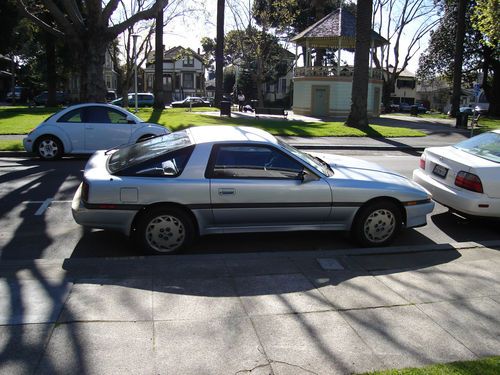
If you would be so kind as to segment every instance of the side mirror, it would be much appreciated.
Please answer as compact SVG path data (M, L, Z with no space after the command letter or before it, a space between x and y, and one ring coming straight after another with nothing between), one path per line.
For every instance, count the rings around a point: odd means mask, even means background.
M131 116L127 116L127 118L126 119L128 124L136 124L136 123L135 119Z
M304 169L299 173L299 177L302 181L302 183L306 183L319 180L319 177L310 172L305 169Z

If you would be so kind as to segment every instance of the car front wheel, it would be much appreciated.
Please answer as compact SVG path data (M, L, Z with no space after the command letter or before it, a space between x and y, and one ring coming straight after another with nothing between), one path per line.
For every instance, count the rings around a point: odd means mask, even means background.
M145 252L151 254L169 254L178 252L190 244L193 240L195 236L195 229L192 220L183 210L175 208L156 208L146 213L138 222L136 239Z
M37 154L41 159L46 160L53 160L58 159L62 156L63 152L63 146L60 140L55 137L51 136L43 136L37 141L36 145L35 150Z
M362 208L357 216L352 228L352 236L363 246L384 246L389 244L394 238L401 228L401 212L399 208L395 203L388 201L381 201L371 203Z

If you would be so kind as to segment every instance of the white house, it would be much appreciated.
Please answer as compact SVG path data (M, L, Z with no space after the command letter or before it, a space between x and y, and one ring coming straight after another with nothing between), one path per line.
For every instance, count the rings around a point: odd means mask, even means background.
M163 53L163 80L165 100L167 103L176 100L180 100L188 96L205 96L205 73L206 65L202 56L188 48L177 46L168 50ZM155 61L155 51L152 51L148 57L145 72L145 91L153 92Z
M417 81L414 74L408 71L404 70L400 72L400 73L394 85L394 90L391 94L391 98L392 104L406 103L411 105L415 104L417 96Z

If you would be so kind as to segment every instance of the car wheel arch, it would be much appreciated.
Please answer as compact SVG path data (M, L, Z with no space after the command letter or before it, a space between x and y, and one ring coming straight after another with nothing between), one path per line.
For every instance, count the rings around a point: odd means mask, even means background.
M58 135L51 133L44 133L36 137L35 141L33 143L33 150L36 154L39 146L39 144L43 139L48 138L52 138L54 139L61 144L62 148L61 156L69 152L68 150L67 143Z
M197 219L193 212L189 208L184 205L178 203L172 202L159 202L148 205L144 207L139 211L138 211L133 220L131 225L130 232L131 235L136 232L137 226L142 217L152 210L161 209L166 209L164 210L172 209L176 209L181 210L188 215L191 220L195 228L195 232L198 236L199 232L199 224Z
M368 206L382 202L391 202L396 205L399 209L401 215L402 223L406 223L407 219L406 211L402 202L397 199L393 197L387 196L380 196L371 199L362 204L356 212L353 219L351 227L355 223L363 209Z

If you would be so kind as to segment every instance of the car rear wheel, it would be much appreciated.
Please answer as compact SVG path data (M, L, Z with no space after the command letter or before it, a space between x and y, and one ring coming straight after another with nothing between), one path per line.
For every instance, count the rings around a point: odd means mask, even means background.
M53 160L58 159L62 157L63 151L63 146L60 140L55 137L51 136L42 136L37 140L35 150L37 154L41 159L46 160Z
M195 228L190 216L180 209L174 208L156 208L146 213L138 222L136 239L145 252L151 254L169 254L178 252L190 244L193 240L195 236Z
M361 208L360 212L357 216L352 228L352 236L363 246L384 246L390 243L394 238L401 228L401 212L398 206L394 203L390 201L380 201L371 203Z

